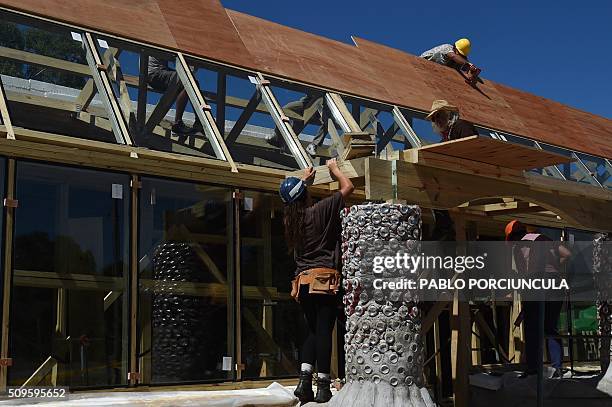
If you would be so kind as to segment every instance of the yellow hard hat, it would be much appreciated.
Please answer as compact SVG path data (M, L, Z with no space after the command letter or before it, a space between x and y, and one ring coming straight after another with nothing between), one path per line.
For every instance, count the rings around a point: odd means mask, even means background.
M467 57L470 52L471 48L471 44L469 40L467 38L463 38L458 40L454 43L455 47L461 55Z

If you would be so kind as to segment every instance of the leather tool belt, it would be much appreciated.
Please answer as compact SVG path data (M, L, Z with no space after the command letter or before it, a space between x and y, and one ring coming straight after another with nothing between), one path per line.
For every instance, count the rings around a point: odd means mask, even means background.
M314 268L301 272L292 282L292 287L291 296L297 301L299 301L299 297L300 287L303 285L309 285L309 294L317 294L334 295L338 292L340 284L340 274L337 270L328 268Z

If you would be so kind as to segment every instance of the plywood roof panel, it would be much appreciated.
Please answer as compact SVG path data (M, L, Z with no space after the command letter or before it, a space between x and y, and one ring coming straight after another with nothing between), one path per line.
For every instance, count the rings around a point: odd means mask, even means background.
M185 52L203 56L216 60L245 67L254 67L254 60L247 50L223 7L218 0L157 0L159 7L179 49Z
M454 71L403 52L361 39L355 39L357 47L294 29L234 11L224 9L218 0L107 0L103 1L93 0L0 0L0 5L81 26L223 62L367 98L420 110L427 110L434 99L446 99L458 106L465 118L480 125L535 139L547 143L608 158L612 157L612 120L594 115L524 92L486 80L484 85L479 85L482 93L473 89Z
M368 64L361 51L354 46L291 28L232 10L228 10L228 14L238 31L243 42L262 70L303 82L380 100L389 100L390 96L375 76L371 64Z
M558 164L572 162L571 158L566 157L558 154L520 145L493 139L476 136L471 136L466 138L439 143L426 146L419 149L419 152L424 151L485 163L501 167L522 170L527 170L545 167Z
M410 55L398 50L381 45L361 38L353 37L355 44L362 52L367 62L375 71L379 85L384 86L391 98L389 102L422 110L428 110L436 96L436 89L429 86L425 83L426 78L418 67L408 62Z
M74 0L70 1L60 0L0 0L0 5L68 23L150 43L165 47L176 49L177 45L173 36L159 8L157 0L137 0L133 1L115 0Z

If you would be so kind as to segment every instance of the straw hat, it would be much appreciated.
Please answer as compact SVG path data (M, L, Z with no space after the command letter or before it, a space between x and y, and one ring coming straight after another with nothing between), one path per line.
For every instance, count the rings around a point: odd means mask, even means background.
M434 100L432 104L431 111L425 118L427 120L431 120L433 115L438 112L443 110L450 111L458 112L458 108L445 100Z

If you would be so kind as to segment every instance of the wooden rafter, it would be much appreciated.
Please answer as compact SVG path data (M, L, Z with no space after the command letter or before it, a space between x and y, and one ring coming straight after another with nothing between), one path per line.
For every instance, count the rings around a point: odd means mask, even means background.
M15 139L15 136L8 108L8 104L1 78L0 80L0 118L2 119L2 123L5 127L6 131L6 137L9 139Z
M167 90L166 90L147 120L144 127L144 133L149 134L153 129L158 124L171 108L182 89L182 85L177 81L169 86Z
M234 125L225 139L226 144L230 145L234 143L255 111L261 100L261 96L260 91L256 90L251 97L248 103L237 120Z

